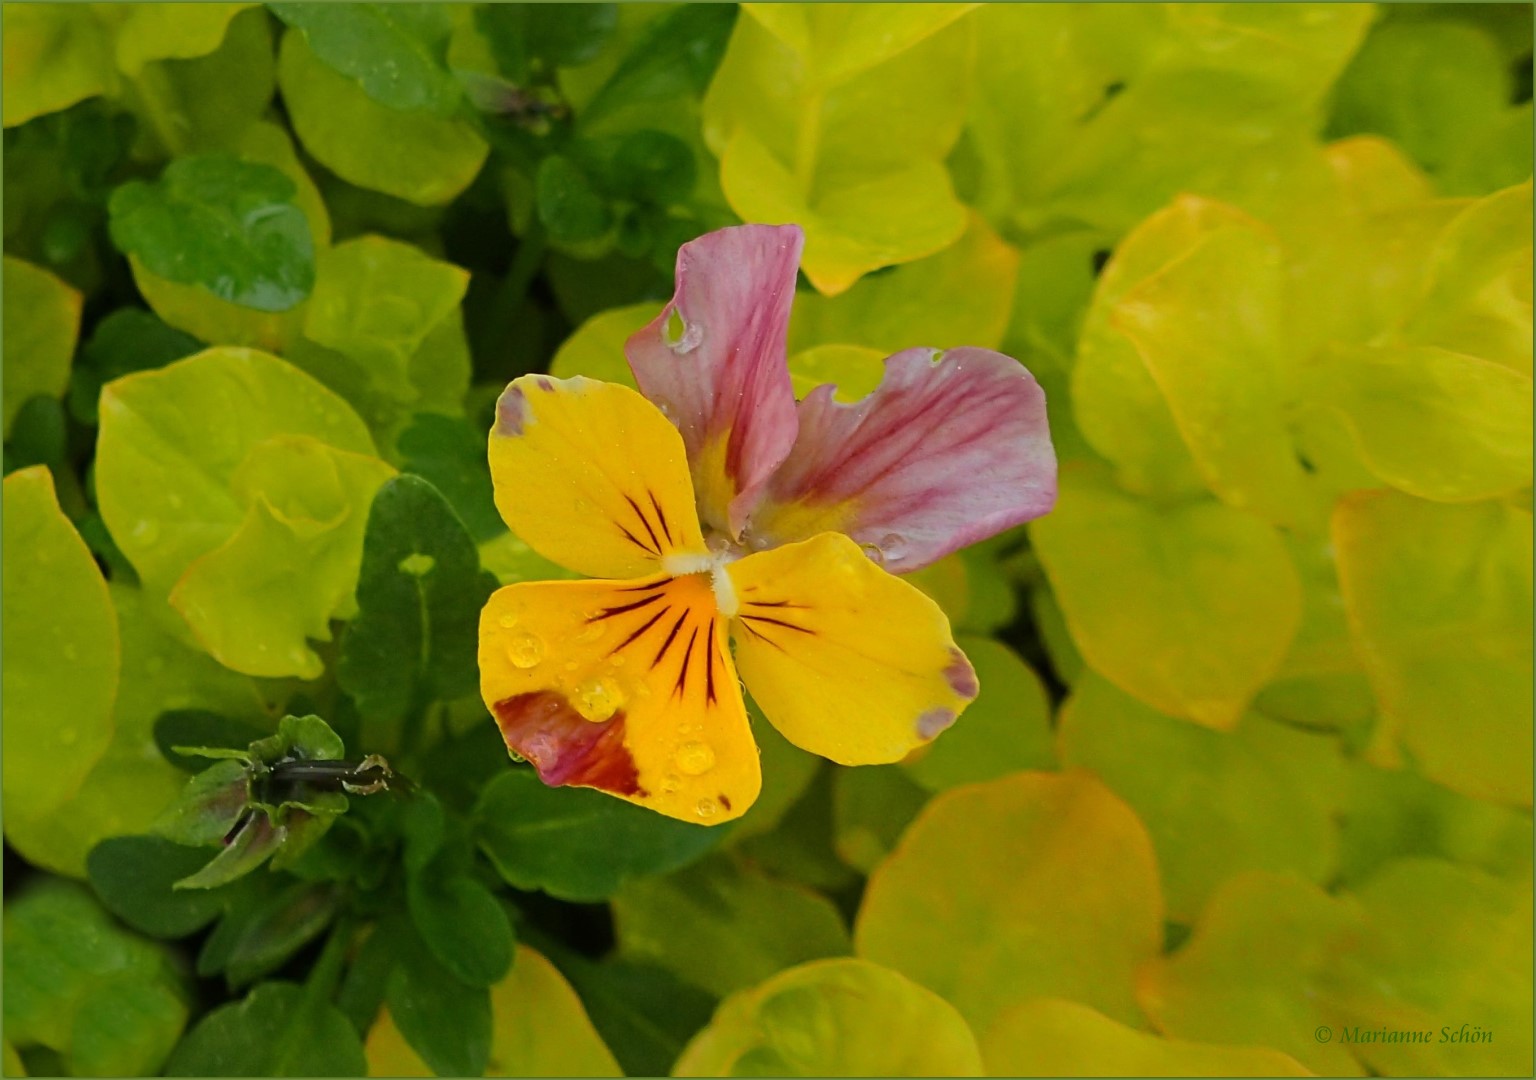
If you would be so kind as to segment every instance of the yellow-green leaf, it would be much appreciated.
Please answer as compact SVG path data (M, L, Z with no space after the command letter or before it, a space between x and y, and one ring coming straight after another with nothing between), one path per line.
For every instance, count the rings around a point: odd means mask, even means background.
M225 543L193 561L171 591L170 601L208 652L230 669L253 675L316 678L325 671L322 661L306 644L306 639L329 641L331 618L350 618L356 611L354 592L359 573L366 522L374 493L396 470L371 454L341 451L313 437L275 436L255 445L231 478L231 490L247 507L243 521Z
M1530 376L1500 363L1431 346L1386 346L1331 350L1315 365L1316 383L1311 392L1340 412L1369 468L1385 482L1409 494L1438 501L1461 502L1507 494L1530 485L1532 477L1532 384Z
M269 724L255 684L173 639L149 613L139 589L114 583L108 587L117 615L123 657L110 743L72 798L47 815L33 819L10 815L6 822L8 842L30 862L58 874L85 878L87 854L104 838L143 833L183 788L187 775L169 763L159 751L154 738L154 723L163 711L198 708Z
M1530 805L1532 737L1532 513L1498 502L1444 505L1384 492L1363 493L1342 503L1334 515L1333 532L1343 593L1361 654L1387 723L1427 776L1473 797Z
M1282 374L1282 346L1285 339L1284 268L1279 240L1255 220L1182 198L1170 212L1196 220L1208 217L1214 225L1168 263L1121 294L1108 312L1109 326L1129 340L1161 392L1181 436L1209 488L1226 503L1240 509L1250 509L1277 523L1299 523L1310 518L1301 468L1286 426L1289 391Z
M133 374L110 383L102 392L96 482L103 519L155 602L171 597L172 589L192 570L182 614L209 646L253 675L318 675L319 661L296 631L300 625L322 631L326 620L347 614L356 579L369 497L388 469L373 459L373 444L365 426L347 404L307 375L275 357L243 348L211 349L161 369ZM263 655L263 663L248 663L250 653L222 636L240 634L232 613L213 609L194 610L199 582L238 592L243 604L267 607L261 630L243 644ZM204 563L208 556L230 576L219 579ZM302 579L309 583L299 591L274 584ZM291 636L276 640L269 632L278 624ZM278 545L270 550L258 546L263 535ZM276 529L292 534L278 543ZM243 551L250 559L228 562Z
M863 960L837 959L813 962L781 973L756 988L736 993L723 1002L708 1026L692 1039L673 1068L674 1077L763 1076L804 1077L837 1076L983 1076L976 1040L954 1007L897 972Z
M1532 372L1532 181L1527 181L1472 203L1447 225L1431 254L1427 283L1403 328L1404 339L1481 357L1507 366L1530 377Z
M802 269L822 293L839 294L871 270L932 255L960 238L967 221L942 162L960 134L972 53L971 28L964 19L968 5L908 5L870 9L834 3L803 8L795 5L752 5L743 12L704 102L705 137L721 162L721 183L730 205L745 221L798 222L807 230Z
M857 954L900 971L954 1003L983 1039L1002 1010L1030 996L1061 996L1080 1001L1124 1022L1139 1022L1133 992L1136 967L1157 954L1162 944L1163 905L1151 840L1131 809L1089 773L1077 771L1068 774L1022 773L941 793L919 815L894 853L871 876L854 930Z
M1244 870L1293 871L1312 881L1324 881L1337 860L1336 791L1342 775L1342 760L1334 740L1271 722L1250 712L1233 732L1213 731L1157 713L1091 673L1078 682L1060 717L1059 740L1063 765L1089 768L1131 805L1147 826L1158 856L1170 919L1190 923L1219 883Z
M248 3L202 3L184 6L159 3L136 3L112 6L121 18L115 33L115 57L118 67L127 75L136 76L149 61L199 57L212 52L220 46L231 20L244 9L256 6Z
M825 297L813 292L797 295L790 327L789 350L792 354L812 347L836 344L861 345L887 355L914 346L945 348L965 345L992 348L999 347L1012 309L1019 253L997 236L979 215L971 213L965 234L954 244L932 256L907 263L878 276L863 279L839 296Z
M1233 726L1255 692L1273 675L1285 655L1301 617L1301 587L1285 545L1276 529L1247 514L1210 500L1166 506L1125 496L1097 469L1072 466L1061 471L1059 501L1054 511L1030 525L1030 533L1076 644L1089 664L1116 685L1161 711L1218 728Z
M1005 644L986 637L963 635L956 639L976 671L981 691L956 724L901 764L910 776L930 791L940 791L968 783L994 779L1011 772L1027 769L1051 769L1055 764L1049 699L1037 674Z
M35 396L61 397L68 386L71 362L78 335L82 303L81 294L47 271L7 255L3 261L3 326L4 432L8 438L14 418L26 401Z
M1533 1050L1530 1019L1532 1008L1532 881L1501 881L1475 869L1426 858L1392 863L1358 891L1358 901L1365 914L1365 930L1357 946L1339 958L1334 995L1339 1001L1340 1027L1426 1033L1423 1041L1361 1041L1350 1046L1360 1061L1375 1073L1388 1076L1521 1075L1530 1070Z
M584 321L558 349L550 365L550 373L559 379L578 375L637 388L624 351L625 341L656 317L660 309L656 303L643 302L602 312Z
M318 59L300 33L291 29L284 34L279 56L279 84L295 131L306 149L319 161L348 182L425 206L437 206L451 201L471 183L488 154L489 147L468 122L439 117L422 110L403 112L388 108L371 99L359 85Z
M1141 972L1137 997L1156 1028L1169 1037L1237 1045L1262 1045L1286 1053L1320 1075L1363 1075L1347 1046L1333 1040L1337 1015L1327 999L1335 957L1362 925L1358 905L1329 896L1316 886L1292 876L1253 871L1228 880L1209 901L1190 939L1172 957L1156 959Z
M416 394L406 371L409 360L430 331L458 306L468 286L469 273L451 264L432 258L411 245L373 234L337 245L319 258L315 288L306 314L305 333L310 340L358 360L386 388L410 400Z
M1150 495L1180 495L1202 490L1205 484L1163 393L1132 342L1112 325L1113 314L1123 298L1144 281L1153 280L1213 232L1232 227L1241 216L1229 208L1206 200L1185 199L1151 216L1122 241L1100 276L1084 322L1071 375L1071 400L1077 425L1093 449L1116 466L1119 479L1128 490Z
M1061 999L1039 998L1014 1007L1001 1015L982 1042L982 1053L990 1076L1166 1076L1170 1077L1305 1076L1312 1074L1289 1055L1266 1047L1228 1046L1163 1038L1125 1026L1086 1006Z
M858 401L878 388L884 373L884 354L877 350L858 345L835 344L815 346L793 354L788 360L792 389L797 399L802 399L819 385L831 383L836 386L835 399L844 402Z
M780 882L722 857L714 857L669 875L631 879L612 901L620 952L628 960L655 963L720 997L753 985L781 970L803 962L851 953L851 941L836 908L827 899L803 887Z
M9 5L0 10L3 42L3 84L0 88L4 127L9 128L107 91L117 82L110 36L91 7L83 4L43 3Z
M537 951L518 944L512 969L505 979L491 988L492 1031L490 1055L484 1075L488 1077L618 1077L624 1074L591 1023L579 998L560 972ZM381 1012L368 1034L365 1047L370 1076L429 1077L435 1075L406 1042L387 1010Z
M3 484L3 617L0 622L4 640L3 691L6 714L3 761L6 826L44 817L70 799L111 742L121 654L117 622L106 584L88 548L58 506L51 475L45 466L36 466L7 475Z

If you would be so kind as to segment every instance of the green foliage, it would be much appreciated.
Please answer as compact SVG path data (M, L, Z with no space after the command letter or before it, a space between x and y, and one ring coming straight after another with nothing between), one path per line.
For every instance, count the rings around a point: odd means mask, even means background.
M225 1005L206 1016L193 1028L166 1067L167 1076L359 1076L367 1071L358 1035L335 1008L293 983L272 981L257 986L240 1002Z
M720 830L662 817L587 789L559 790L543 786L531 769L510 769L486 786L475 809L478 841L502 877L517 888L541 890L567 900L593 901L612 896L627 877L669 871L694 860L721 840Z
M31 4L4 4L4 500L5 1072L70 1075L1068 1075L1517 1074L1530 1071L1532 618L1531 9L1518 5ZM888 766L835 767L792 745L748 702L762 794L731 827L687 826L591 790L546 786L507 750L477 691L477 620L491 589L574 577L508 531L495 506L485 446L502 388L528 371L634 384L623 347L669 297L679 245L737 221L799 223L807 238L785 353L797 398L828 382L843 403L868 395L895 350L979 345L1020 359L1045 389L1060 482L1054 510L909 575L944 611L981 684L978 698L938 740ZM1344 1029L1432 1031L1430 1043L1343 1041ZM1435 1042L1466 1023L1493 1041Z
M473 693L479 679L476 663L478 610L496 586L495 578L481 569L478 551L446 501L425 479L401 475L381 486L371 506L357 591L358 611L342 643L336 676L365 718L388 729L431 700L456 698Z
M861 959L822 961L789 969L756 988L727 998L710 1024L688 1046L673 1072L678 1076L820 1076L824 1075L983 1076L974 1037L951 1005L897 973Z
M296 186L277 169L224 156L185 157L169 165L157 184L131 182L115 190L110 205L113 244L159 277L181 284L200 286L222 300L259 311L278 312L289 311L309 295L314 283L314 255L308 223L295 201Z
M19 1047L42 1046L58 1053L74 1075L146 1075L156 1073L177 1041L187 1017L186 993L169 955L153 943L120 928L83 888L68 882L43 882L14 898L7 898L5 926L5 1024L7 1041Z
M7 388L4 418L6 439L10 438L12 426L18 412L35 394L59 398L70 383L70 366L79 327L81 300L80 294L52 275L21 260L4 257L4 295L12 300L4 322L4 381Z
M46 468L36 467L9 475L4 482L4 613L4 649L10 659L3 667L3 691L11 717L4 734L4 780L9 819L44 819L75 794L113 737L113 707L118 689L121 648L115 614L107 587L87 548L58 506L51 475Z

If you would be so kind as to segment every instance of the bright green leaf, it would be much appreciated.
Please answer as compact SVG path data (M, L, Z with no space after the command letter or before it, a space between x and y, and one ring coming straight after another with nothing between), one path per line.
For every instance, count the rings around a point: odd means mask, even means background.
M424 110L444 116L453 112L463 97L458 82L446 66L446 50L452 23L448 9L434 4L402 3L353 3L339 6L319 3L274 3L269 8L282 21L302 34L316 58L355 82L370 99L388 108L401 111Z
M975 1038L953 1006L896 972L861 959L837 959L813 962L785 971L752 989L741 991L724 1001L711 1023L692 1040L672 1072L679 1077L737 1076L983 1076Z
M851 953L851 942L840 915L828 900L806 889L778 881L717 856L666 876L639 878L627 882L612 899L620 954L628 960L656 963L721 997L755 984L785 968L807 961Z
M173 283L200 286L222 301L275 314L292 309L309 295L315 280L314 249L308 221L295 202L296 184L275 168L223 155L203 155L179 159L168 166L157 183L131 182L115 190L110 203L112 240L119 250L136 257L147 270Z
M61 397L70 381L70 367L79 330L82 295L45 270L7 255L3 261L4 336L4 432L8 440L17 413L32 396Z
M1131 809L1088 773L1021 773L937 795L907 832L898 850L872 874L855 927L857 954L907 974L952 1002L985 1040L992 1022L1007 1007L1030 996L1064 996L1093 1006L1111 1017L1134 1023L1139 1014L1132 997L1137 966L1156 955L1162 944L1163 905L1151 840Z
M1031 524L1030 533L1075 642L1090 665L1121 688L1160 710L1218 728L1234 725L1254 693L1272 676L1286 653L1301 614L1301 589L1288 552L1276 529L1246 514L1210 501L1164 507L1128 497L1093 470L1070 468L1062 470L1059 502L1053 512Z

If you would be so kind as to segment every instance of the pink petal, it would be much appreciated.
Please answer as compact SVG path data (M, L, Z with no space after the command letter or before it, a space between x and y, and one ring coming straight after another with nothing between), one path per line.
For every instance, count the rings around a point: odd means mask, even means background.
M796 432L795 402L787 367L786 338L803 235L798 226L748 225L718 230L682 246L678 252L675 296L658 317L628 340L625 350L641 391L670 417L682 433L692 469L700 513L706 525L736 536L775 468L790 451ZM680 334L674 312L682 319Z
M909 349L888 358L880 387L859 402L835 402L831 385L818 386L799 406L799 433L793 449L771 481L747 531L754 546L793 542L826 530L849 534L894 574L913 571L953 551L1050 511L1056 495L1056 461L1049 434L1044 393L1028 370L1010 357L982 348L959 348L940 354L928 349Z

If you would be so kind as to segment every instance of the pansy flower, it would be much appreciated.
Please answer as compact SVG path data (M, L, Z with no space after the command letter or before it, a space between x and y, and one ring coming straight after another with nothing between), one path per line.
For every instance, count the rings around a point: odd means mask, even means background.
M1041 389L1018 361L981 348L909 349L887 358L880 386L858 402L842 403L826 384L796 403L786 360L787 331L803 237L799 227L747 225L706 234L678 251L675 298L625 348L642 395L624 386L582 378L520 377L501 394L488 446L497 507L514 533L542 556L594 580L520 583L496 591L482 613L479 652L482 693L511 751L532 762L546 784L594 787L681 820L714 824L742 815L760 792L760 769L738 673L766 717L792 744L842 764L894 763L950 725L978 691L977 679L938 605L899 575L1047 511L1055 499L1055 465Z

